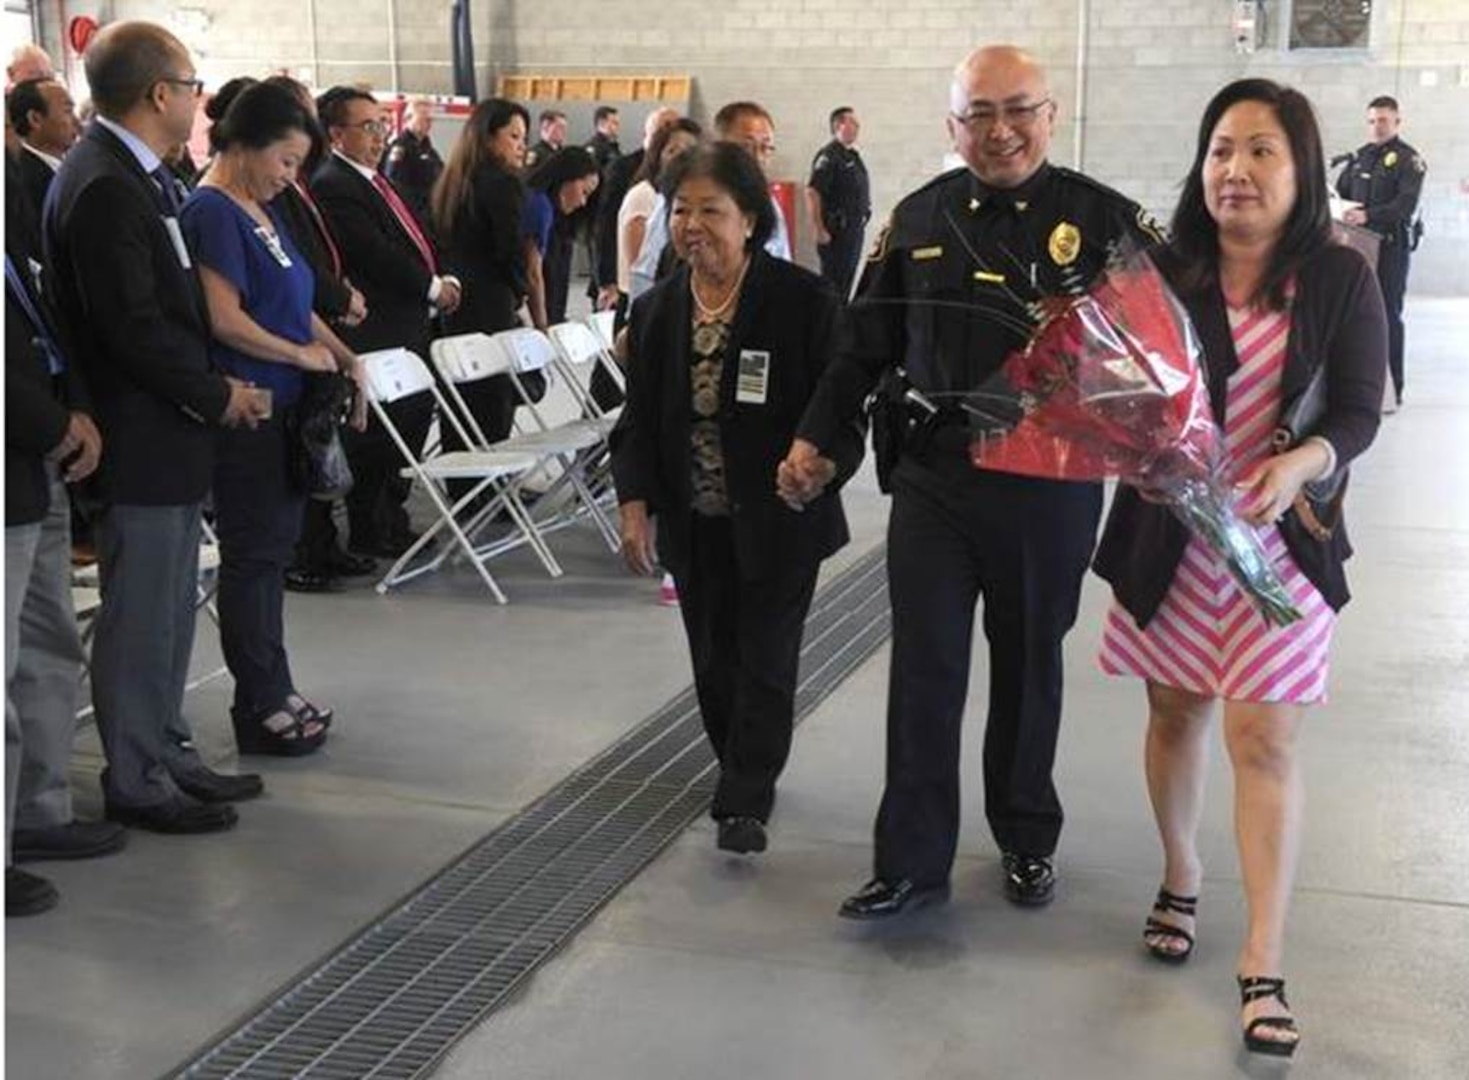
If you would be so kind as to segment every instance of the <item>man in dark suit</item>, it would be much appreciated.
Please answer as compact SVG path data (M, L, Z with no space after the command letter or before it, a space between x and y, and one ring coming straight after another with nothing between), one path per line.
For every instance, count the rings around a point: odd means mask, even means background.
M18 159L20 174L38 215L48 189L61 160L78 138L80 130L72 98L65 86L54 79L32 79L19 83L11 90L6 103L9 120L21 142L22 151Z
M614 310L624 305L617 286L618 215L633 179L641 168L648 148L656 132L680 118L676 109L664 107L652 111L645 120L642 145L639 149L612 160L605 170L599 186L597 215L595 223L595 256L593 280L598 287L596 306L598 310Z
M6 916L38 913L55 904L58 895L49 881L13 866L12 862L51 858L83 858L119 850L127 836L118 824L78 822L73 816L68 779L83 653L70 592L70 525L66 483L83 481L98 465L102 439L86 409L84 388L74 366L67 364L57 324L42 287L39 215L19 177L18 162L6 154L5 490L6 836Z
M438 257L427 231L397 188L375 168L383 153L385 127L380 104L366 91L337 86L318 98L318 112L332 148L313 178L311 190L339 247L346 274L366 299L367 316L358 326L341 328L342 339L358 353L402 346L425 358L437 315L457 309L462 289L457 278L440 272ZM403 507L410 485L399 476L398 453L382 426L373 419L364 433L346 432L345 443L356 482L347 498L352 548L362 554L396 558L414 542ZM420 450L431 422L433 404L427 394L393 404L391 416L408 443Z
M205 767L181 710L194 634L202 502L211 484L215 425L254 424L269 413L268 396L215 370L208 359L209 326L196 270L178 224L177 191L161 157L190 134L200 85L185 46L160 26L128 21L104 28L85 54L85 69L98 117L64 161L52 185L44 213L44 241L60 314L91 395L108 452L100 470L104 508L97 526L103 600L94 640L92 679L97 721L108 762L102 780L108 818L159 832L190 833L230 829L237 818L231 803L261 793L259 776L222 776Z

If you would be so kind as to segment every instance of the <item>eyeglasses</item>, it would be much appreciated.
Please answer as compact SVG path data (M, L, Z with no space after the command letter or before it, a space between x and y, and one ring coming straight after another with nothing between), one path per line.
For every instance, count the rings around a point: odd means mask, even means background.
M160 81L171 85L190 88L194 97L201 96L205 86L204 80L197 78L186 78L165 76Z
M988 107L973 108L962 114L954 113L953 118L973 131L983 132L990 129L998 122L1003 122L1007 128L1024 129L1035 123L1042 110L1052 105L1054 100L1047 98L1033 104L1025 105L1007 105L999 109Z
M379 136L385 134L388 126L382 121L373 119L352 123L343 123L335 126L346 128L358 128L368 135Z
M740 140L745 149L753 156L757 158L765 158L774 155L776 151L776 146L774 142L751 139Z

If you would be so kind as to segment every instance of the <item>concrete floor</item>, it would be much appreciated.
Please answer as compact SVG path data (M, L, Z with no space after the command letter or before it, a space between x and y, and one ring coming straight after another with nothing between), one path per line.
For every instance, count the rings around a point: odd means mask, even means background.
M694 827L449 1058L439 1075L456 1078L675 1078L1220 1077L1280 1072L1240 1056L1231 966L1244 919L1230 828L1228 769L1217 761L1202 838L1207 867L1197 956L1185 969L1165 969L1142 956L1138 931L1158 876L1158 855L1141 779L1141 688L1099 675L1092 662L1106 596L1091 580L1071 649L1059 779L1068 812L1061 897L1046 912L1018 912L1002 900L977 777L985 668L977 662L967 749L966 823L951 903L891 926L857 927L834 918L839 899L864 879L880 778L886 651L857 672L800 729L767 856L748 863L717 856L707 826ZM686 685L689 675L678 622L587 533L560 536L566 579L551 583L523 552L499 564L512 605L498 609L465 573L418 583L387 599L368 591L291 599L291 645L301 687L339 710L330 749L315 760L266 764L268 796L243 807L236 832L211 839L135 835L127 853L101 862L41 867L63 889L63 906L45 917L6 923L6 1063L11 1077L117 1080L163 1074L266 995ZM1461 345L1469 301L1421 301L1410 306L1410 400L1355 473L1348 512L1358 554L1351 566L1356 596L1337 634L1331 704L1312 716L1303 743L1310 801L1287 971L1306 1040L1291 1073L1300 1077L1459 1080L1469 1075L1469 736L1458 708L1469 652L1469 455L1462 437L1469 392ZM195 692L188 705L204 743L229 765L225 682ZM887 506L864 475L850 491L854 557L880 539ZM95 809L95 742L88 736L76 767L80 804ZM201 628L200 668L216 662L211 632Z

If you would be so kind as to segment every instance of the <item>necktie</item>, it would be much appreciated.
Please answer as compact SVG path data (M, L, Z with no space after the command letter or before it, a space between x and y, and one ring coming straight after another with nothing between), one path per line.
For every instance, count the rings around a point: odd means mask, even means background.
M311 214L316 227L328 250L332 260L334 277L343 277L343 265L339 250L323 216L305 184L298 180L293 185Z
M65 361L55 338L34 302L8 252L5 256L5 277L12 294L36 330L36 341L46 356L49 373L53 376L61 375L65 368Z
M372 183L389 205L401 226L408 234L418 249L425 266L431 274L437 275L438 271L436 259L432 248L417 223L416 219L388 180L380 174L375 174Z
M167 166L161 166L150 174L161 190L161 196L168 216L177 218L180 214L181 206L176 187L176 179Z

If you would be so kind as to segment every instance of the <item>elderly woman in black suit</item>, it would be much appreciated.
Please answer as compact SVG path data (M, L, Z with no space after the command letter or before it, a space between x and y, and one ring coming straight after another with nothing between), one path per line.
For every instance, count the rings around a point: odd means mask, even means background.
M1165 509L1127 486L1119 489L1096 558L1096 569L1115 591L1100 650L1103 670L1144 679L1149 709L1145 769L1164 854L1163 883L1143 934L1148 950L1161 961L1179 963L1192 952L1197 897L1203 871L1196 844L1215 701L1222 701L1224 735L1235 778L1235 828L1249 918L1236 966L1242 999L1244 1042L1254 1052L1289 1057L1300 1040L1281 978L1286 914L1299 844L1303 797L1296 741L1308 708L1325 700L1330 636L1348 594L1343 564L1352 552L1338 515L1346 466L1370 445L1378 427L1386 361L1386 325L1382 298L1364 258L1332 240L1320 135L1310 103L1299 92L1264 79L1244 79L1223 88L1204 111L1194 161L1173 220L1173 241L1155 257L1188 309L1202 342L1214 415L1224 432L1225 464L1238 490L1240 515L1253 525L1303 618L1288 627L1268 627L1213 554Z
M777 778L789 754L801 634L821 561L848 541L847 526L836 487L855 470L862 451L861 431L849 429L823 466L835 480L829 492L800 510L777 495L777 471L801 415L838 341L841 303L819 277L762 251L775 221L761 167L740 146L722 143L688 152L673 165L666 178L672 242L685 264L633 304L629 332L628 400L611 442L625 556L633 571L649 575L660 559L676 578L705 729L721 766L712 808L721 849L742 853L763 851Z

